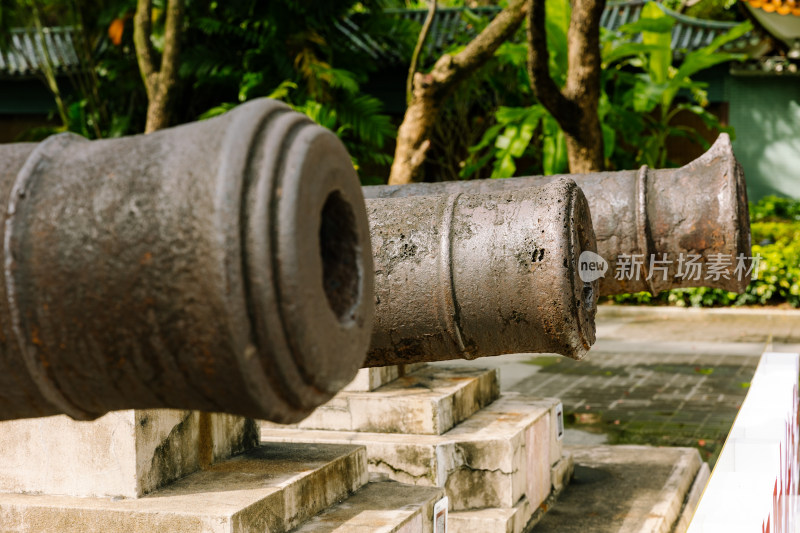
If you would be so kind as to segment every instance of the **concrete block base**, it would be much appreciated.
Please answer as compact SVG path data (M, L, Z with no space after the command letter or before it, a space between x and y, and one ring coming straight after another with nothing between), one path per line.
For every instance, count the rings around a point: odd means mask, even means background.
M140 497L210 464L227 458L258 446L258 427L254 420L237 416L179 410L117 410L93 421L81 422L62 416L17 420L0 422L0 493L31 493L104 498L131 498Z
M436 502L445 495L442 488L409 486L392 481L376 481L368 484L346 500L313 518L296 529L295 533L432 533L433 525L433 508Z
M192 474L139 499L107 498L82 498L66 496L18 494L0 494L0 529L5 533L84 533L88 531L105 531L119 533L151 533L155 531L179 531L183 533L233 533L257 531L281 532L288 531L351 495L368 481L365 450L360 446L265 443L255 449Z
M448 533L469 533L480 532L503 533L523 533L525 527L535 512L527 498L523 497L518 504L510 508L491 508L475 510L451 512L448 517Z
M394 365L379 367L364 368L359 370L356 376L348 385L344 387L343 391L369 392L377 389L395 380L399 377L406 375L426 367L426 362L406 365Z
M497 533L521 533L536 523L547 510L548 503L552 501L566 486L569 482L573 473L574 465L572 454L566 452L561 460L551 467L551 475L552 489L545 503L540 503L538 507L533 507L527 497L523 497L515 506L508 508L488 508L484 509L450 512L448 530L452 533L470 533L479 531Z
M270 425L262 426L262 439L270 441L360 444L366 446L370 472L384 475L398 482L424 486L445 487L453 510L467 510L498 507L513 508L525 495L535 509L549 495L551 487L551 466L561 459L561 443L553 435L556 425L550 421L559 400L527 397L520 395L504 394L497 400L442 435L423 435L312 430L281 428Z
M390 383L370 392L346 391L340 392L330 401L317 409L303 421L290 427L320 430L423 434L439 435L447 431L499 397L499 386L496 370L455 367L428 366L403 376L397 377ZM288 427L264 422L264 426ZM380 367L381 372L388 372L387 368Z

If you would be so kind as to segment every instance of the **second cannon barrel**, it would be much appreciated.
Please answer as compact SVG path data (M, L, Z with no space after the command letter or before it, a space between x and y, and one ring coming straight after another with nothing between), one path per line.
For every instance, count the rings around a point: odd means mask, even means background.
M743 292L750 280L752 270L748 205L743 172L733 153L728 134L722 134L711 148L699 158L680 168L654 170L645 166L637 170L570 175L583 190L590 205L599 254L607 263L608 269L600 281L600 296L642 291L658 292L675 288L706 286L738 292ZM562 178L562 176L535 176L518 178L424 183L396 186L363 186L365 198L399 198L411 196L488 193L534 186Z
M594 342L597 282L581 282L577 266L582 251L597 251L587 200L573 180L564 179L539 187L488 194L463 194L367 200L375 274L376 315L371 344L365 367L527 352L552 352L580 359Z

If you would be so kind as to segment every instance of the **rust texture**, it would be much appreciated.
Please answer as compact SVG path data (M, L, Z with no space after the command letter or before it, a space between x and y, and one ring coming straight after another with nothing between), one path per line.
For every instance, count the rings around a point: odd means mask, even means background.
M681 168L654 170L644 167L637 171L603 172L569 176L584 190L590 206L599 254L609 263L608 273L600 281L600 296L643 291L654 293L675 288L704 286L742 292L750 281L750 231L746 190L743 172L733 153L728 135L723 133L703 156ZM398 186L372 186L363 188L366 198L396 198L423 195L446 195L458 193L489 193L514 190L554 181L565 176L537 176L506 179L427 183ZM642 273L632 279L617 279L618 257L642 255ZM679 275L681 253L687 261L690 256L700 256L695 261L703 269L701 278ZM709 262L720 264L726 259L731 263L722 267L719 279L707 278ZM736 272L737 258L742 254L745 271ZM651 256L661 268L650 270Z
M89 420L112 410L135 408L175 408L230 413L282 422L298 421L344 386L361 366L368 348L374 312L373 271L366 211L358 180L346 151L335 135L277 101L256 100L214 119L145 135L111 140L88 141L71 134L56 135L38 144L0 145L0 202L4 266L0 288L0 420L63 414Z
M488 356L520 352L557 353L580 359L594 342L597 281L585 283L579 278L578 261L582 250L597 251L587 201L573 180L559 179L542 186L487 194L462 194L367 200L375 270L376 316L371 345L365 366L372 366Z

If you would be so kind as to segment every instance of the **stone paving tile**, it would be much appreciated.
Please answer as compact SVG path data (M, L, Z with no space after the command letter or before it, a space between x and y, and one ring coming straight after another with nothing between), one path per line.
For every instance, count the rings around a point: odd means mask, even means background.
M560 398L564 406L565 420L568 427L607 433L611 444L646 444L697 447L703 458L713 465L747 391L759 357L751 356L692 353L662 354L629 352L625 353L594 353L581 362L555 356L529 356L528 363L539 368L535 374L515 384L511 389L525 394Z
M539 396L562 398L569 431L566 440L587 437L586 442L593 442L607 436L610 443L656 444L697 447L704 460L714 462L740 406L761 354L767 347L776 352L800 352L800 311L765 309L691 309L613 306L598 307L597 322L597 341L585 359L579 362L553 355L516 354L456 363L467 366L499 368L501 389Z

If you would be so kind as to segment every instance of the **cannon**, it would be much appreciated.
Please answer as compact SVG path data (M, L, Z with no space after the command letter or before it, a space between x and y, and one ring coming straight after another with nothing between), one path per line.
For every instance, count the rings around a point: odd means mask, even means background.
M677 288L706 286L742 293L750 281L752 266L748 204L743 172L733 153L728 134L722 134L708 151L696 160L680 168L652 170L645 166L635 171L603 172L571 176L584 192L589 202L599 255L607 262L608 272L601 278L599 290L601 296L646 291L656 294L661 291ZM564 176L535 176L503 179L426 183L395 186L368 186L363 188L366 198L401 198L413 196L508 191L559 180Z
M365 367L496 355L523 352L557 353L580 360L594 342L598 281L582 282L577 264L583 251L597 251L588 204L580 188L570 179L562 178L541 186L483 194L461 194L367 200L375 274L376 316L372 339Z
M0 205L3 242L3 268L0 286L0 420L66 414L78 420L90 420L112 410L138 408L174 408L225 412L286 423L300 420L350 381L366 356L374 316L373 271L366 212L360 186L346 150L336 136L280 102L263 99L247 103L220 117L142 136L92 141L68 133L52 136L39 144L0 145Z

